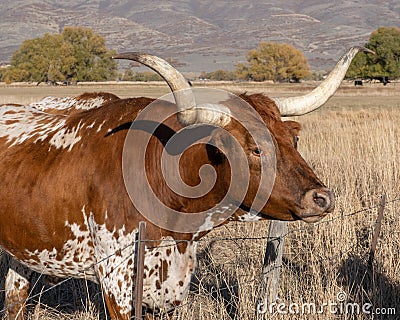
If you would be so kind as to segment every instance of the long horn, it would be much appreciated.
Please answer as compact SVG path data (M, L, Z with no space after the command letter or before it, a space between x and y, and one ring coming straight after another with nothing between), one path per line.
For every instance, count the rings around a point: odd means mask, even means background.
M353 59L358 52L363 52L375 54L373 51L363 47L356 46L349 49L347 53L343 55L329 75L322 83L311 92L305 95L285 98L273 98L281 113L281 116L299 116L314 111L323 105L336 91L340 85Z
M230 122L230 113L228 109L221 105L197 106L194 95L188 83L182 74L179 72L167 62L159 57L144 53L130 52L114 55L113 59L126 59L139 62L152 69L162 77L167 83L174 95L178 113L177 116L180 123L185 126L197 123L202 123L211 124L219 126L224 126Z

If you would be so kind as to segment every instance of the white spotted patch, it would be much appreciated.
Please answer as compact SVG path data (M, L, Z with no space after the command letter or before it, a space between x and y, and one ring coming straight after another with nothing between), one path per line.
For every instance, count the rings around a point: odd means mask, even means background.
M7 307L9 319L25 319L24 308L25 304L28 297L30 284L29 281L32 271L17 261L13 259L11 259L8 272L5 281L5 302Z
M93 123L87 126L87 128L92 129L93 129L93 128L96 123L95 120Z
M217 216L223 214L226 212L231 212L233 213L236 208L231 204L226 205L228 206L223 206L214 210L209 212L203 224L199 227L197 233L193 234L192 239L196 239L201 233L205 231L211 230L213 229L215 225L219 225L220 224L227 219L225 218L227 217L219 217Z
M126 314L131 311L132 299L132 293L134 270L134 242L137 231L137 229L127 233L124 227L117 230L108 230L105 224L97 224L92 213L86 213L83 206L82 211L84 222L82 226L75 223L65 222L65 226L70 229L74 237L66 242L60 251L54 248L50 250L35 250L34 252L26 251L25 254L30 257L22 262L35 271L45 274L60 277L68 277L85 278L100 284L107 295L114 297L116 302L121 309L121 314Z
M24 266L15 260L11 259L10 266L6 277L5 288L5 292L10 295L29 287L29 283L28 278L32 272Z
M132 293L134 270L134 258L135 248L134 243L137 233L137 229L130 231L126 231L124 226L117 230L108 230L105 224L97 224L91 212L85 222L88 226L94 247L94 254L97 262L95 266L96 273L99 279L100 284L107 295L114 298L120 309L121 314L127 314L132 311Z
M238 222L239 221L246 222L252 222L261 220L261 217L256 214L255 214L251 212L248 212L244 214L237 217Z
M48 114L28 106L12 106L4 105L0 107L0 138L5 138L10 147L23 143L28 140L33 140L33 143L39 143L49 138L50 147L61 148L71 150L75 144L80 141L79 131L84 127L84 123L79 123L77 127L73 128L66 127L66 117L61 115L56 115Z
M30 104L30 106L38 110L45 111L53 110L64 111L71 111L72 109L77 110L87 110L97 108L102 106L106 100L102 97L98 97L87 99L80 99L78 100L74 97L46 97L40 101Z
M132 311L132 305L133 301L132 290L134 283L134 268L135 242L137 229L127 231L124 225L119 229L114 228L110 230L106 225L97 223L93 212L87 212L84 205L82 209L83 222L79 224L75 222L65 221L65 227L71 231L72 237L64 243L63 247L59 251L55 248L47 250L26 251L25 254L28 258L22 262L33 270L45 274L60 277L68 277L85 278L101 284L102 288L107 295L115 299L121 314L125 315ZM157 247L146 247L145 256L143 304L152 310L167 312L172 310L185 299L188 293L191 277L194 271L196 262L196 243L190 241L178 250L179 243L171 237L165 237ZM106 222L107 212L103 212Z
M79 130L85 126L82 122L75 128L65 127L65 118L75 110L87 110L101 107L109 99L99 96L86 99L79 99L72 97L66 97L62 98L56 97L47 97L40 101L27 106L13 105L0 105L0 137L6 138L11 147L22 143L30 139L34 139L33 143L38 143L50 137L50 145L59 148L71 150L76 143L80 141ZM95 122L85 127L91 129L95 126ZM104 123L97 128L99 132Z
M10 106L4 105L0 107L0 137L6 138L8 143L12 146L23 143L27 140L32 139L36 142L45 140L50 134L62 128L65 124L65 118L53 116L37 110L31 107L17 106Z
M99 126L97 130L97 132L100 132L105 122L104 120Z
M194 271L196 264L196 250L197 244L193 242L188 242L184 252L179 252L177 244L173 238L169 237L165 237L161 243L157 247L150 249L146 247L143 294L143 304L149 308L156 311L167 312L172 310L185 299L189 291L191 277Z
M50 144L54 146L58 149L60 148L65 149L69 148L68 149L68 151L72 151L71 150L75 144L79 142L81 138L78 134L79 131L83 126L81 122L79 122L78 126L72 129L64 127L59 129L58 131L54 133L53 137L50 140Z
M33 270L37 272L59 277L67 277L71 276L79 278L86 278L97 283L97 279L93 267L96 262L94 258L94 252L89 231L86 224L84 226L80 226L75 223L70 224L68 221L64 224L66 228L70 228L74 238L67 240L63 246L62 250L59 253L56 248L49 250L36 250L32 252L26 249L26 255L32 258L23 261L24 263Z

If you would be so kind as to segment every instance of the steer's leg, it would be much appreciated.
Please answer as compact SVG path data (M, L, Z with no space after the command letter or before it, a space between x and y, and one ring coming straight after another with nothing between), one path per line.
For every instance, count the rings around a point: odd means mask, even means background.
M133 284L133 263L131 258L129 261L121 264L115 263L109 260L105 261L98 266L97 272L99 280L101 284L108 310L112 319L119 320L127 320L131 319L132 305L133 296L132 292Z
M87 218L94 248L94 254L97 260L95 267L95 272L102 289L110 316L114 320L127 320L131 319L133 295L132 290L133 286L134 268L134 247L132 245L137 230L124 234L123 230L110 232L104 225L97 224L92 214Z
M118 305L118 299L113 295L108 294L103 291L104 293L106 304L112 320L127 320L131 319L131 310L126 311Z
M32 274L31 270L13 259L10 263L10 267L8 271L5 283L5 299L6 305L8 312L8 318L11 320L17 319L22 320L25 318L25 307L26 301L28 297L29 292L30 278Z
M6 276L8 272L10 263L10 258L8 254L3 251L0 251L0 310L5 310L5 284ZM1 318L1 313L0 316Z

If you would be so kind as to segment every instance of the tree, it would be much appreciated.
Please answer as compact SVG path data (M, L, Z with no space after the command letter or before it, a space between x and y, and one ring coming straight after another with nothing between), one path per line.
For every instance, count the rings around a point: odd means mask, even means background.
M236 72L239 78L244 79L249 79L257 81L273 80L276 81L289 81L291 80L298 81L311 75L311 71L306 59L301 51L288 44L280 44L272 42L263 42L259 44L258 48L250 51L247 56L247 64L238 64L236 67Z
M6 81L35 81L39 82L46 81L61 81L65 79L64 74L69 72L73 59L73 50L72 46L64 41L61 35L57 34L53 35L47 34L41 38L24 41L21 47L14 54L11 61L11 65L5 73L4 77Z
M115 52L107 50L105 43L105 39L88 28L78 27L67 27L62 31L62 35L65 41L73 46L75 62L73 65L71 76L75 78L78 81L95 81L106 80L111 78L115 78L116 62L112 60L112 56Z
M18 81L51 82L76 80L74 81L97 81L115 78L117 66L116 62L111 59L113 52L106 49L104 38L94 33L91 29L79 27L66 27L61 34L45 34L42 38L38 38L24 41L21 46L14 54L11 61L11 65L4 75L4 80L9 82Z
M351 65L346 76L349 78L364 78L385 77L396 78L400 77L400 28L396 27L382 27L371 33L369 41L365 46L376 53L376 55L361 53L356 56Z

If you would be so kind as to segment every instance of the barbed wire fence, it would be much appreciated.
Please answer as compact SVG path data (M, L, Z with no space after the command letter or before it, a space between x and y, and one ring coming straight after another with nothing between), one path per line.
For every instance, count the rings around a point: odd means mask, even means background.
M277 236L266 235L260 236L212 236L212 234L194 241L201 246L198 256L199 264L192 281L189 297L180 305L175 308L177 312L184 309L192 307L198 299L225 300L224 295L231 296L223 302L227 305L227 313L231 319L237 319L236 314L239 302L239 289L256 286L259 290L254 298L254 312L257 312L257 304L270 288L265 286L263 289L264 278L282 267L290 270L290 260L284 258L282 262L278 261L274 267L264 270L260 267L258 275L244 270L240 273L231 275L214 261L210 248L216 244L221 244L229 242L234 244L236 249L241 248L236 254L248 263L260 262L260 256L251 256L245 243L250 242L259 242L259 252L264 248L267 240L280 242L286 239L300 241L295 235L299 233L308 233L312 230L322 226L328 226L338 220L343 220L349 217L364 214L377 215L377 210L382 207L382 201L374 205L350 212L342 212L334 217L326 219L313 224L287 230ZM46 287L39 288L31 294L25 303L33 303L41 298L44 294L53 292L57 289L62 288L75 278L68 277ZM332 256L317 259L320 263L327 259L332 263L341 259L352 252L352 247L345 251L341 251ZM140 240L137 239L119 251L120 254L132 247L140 245ZM385 201L386 207L400 202L400 195ZM368 257L372 265L376 247L376 237ZM239 266L236 260L222 262L224 267L233 266ZM102 301L101 293L96 285L93 291L96 299ZM166 244L163 246L173 246L190 240L171 240L171 244ZM33 287L38 286L43 274L38 274L34 283ZM88 294L88 286L86 282L80 290ZM0 316L6 313L7 307L3 306L0 312ZM158 242L160 240L141 240L147 243ZM400 233L400 230L393 230L392 233ZM79 288L79 283L71 287ZM105 308L104 303L100 302L101 307ZM103 260L111 258L115 253ZM82 305L84 304L82 297L80 297ZM375 229L375 223L370 228ZM163 242L169 242L165 238ZM276 296L277 287L274 292ZM1 292L4 296L5 290ZM0 251L0 258L3 253ZM131 318L136 319L137 315Z

